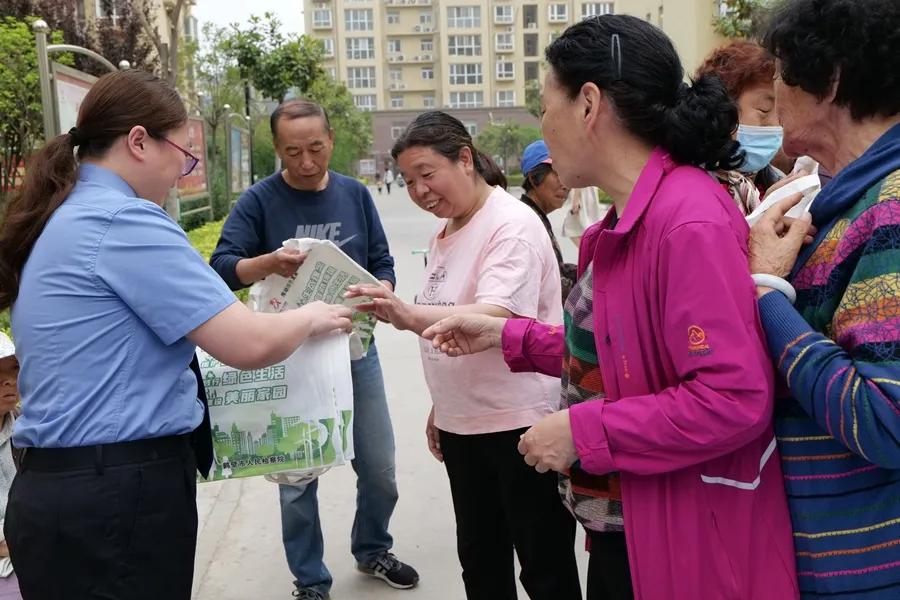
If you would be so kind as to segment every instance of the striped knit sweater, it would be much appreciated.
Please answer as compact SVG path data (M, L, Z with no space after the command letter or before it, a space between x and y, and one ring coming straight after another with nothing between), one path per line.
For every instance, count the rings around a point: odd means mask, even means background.
M862 193L843 201L843 205L821 225L814 247L801 256L792 278L798 297L793 307L781 293L770 293L760 298L760 310L773 358L793 397L776 401L776 426L793 526L800 588L804 598L827 598L859 600L900 598L900 199L900 171L895 170Z

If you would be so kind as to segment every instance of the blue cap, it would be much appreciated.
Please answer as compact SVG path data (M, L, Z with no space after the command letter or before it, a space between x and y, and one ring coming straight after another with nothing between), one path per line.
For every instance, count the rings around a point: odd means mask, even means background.
M523 153L520 163L522 174L526 175L532 170L540 164L552 164L552 160L550 157L548 148L543 140L537 140L526 147Z

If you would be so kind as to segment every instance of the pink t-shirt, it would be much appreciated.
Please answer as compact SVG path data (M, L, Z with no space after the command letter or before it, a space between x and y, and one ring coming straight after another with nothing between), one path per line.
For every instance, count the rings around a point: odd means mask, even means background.
M447 306L477 304L491 304L507 309L515 315L533 318L549 324L562 324L561 286L557 261L545 228L532 209L497 186L487 199L485 204L462 229L448 236L440 237L447 223L443 222L431 242L424 290L416 297L417 304ZM424 371L435 409L435 424L440 429L458 434L475 434L513 430L529 426L558 409L560 380L536 373L511 373L499 348L471 356L451 358L433 349L430 341L420 340Z

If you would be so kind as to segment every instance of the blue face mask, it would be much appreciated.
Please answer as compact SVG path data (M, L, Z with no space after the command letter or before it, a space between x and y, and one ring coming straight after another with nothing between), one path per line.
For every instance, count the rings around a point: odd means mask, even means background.
M745 173L756 173L768 165L782 146L783 138L783 128L779 126L756 126L738 125L737 140L746 154L744 162L738 167L738 171Z

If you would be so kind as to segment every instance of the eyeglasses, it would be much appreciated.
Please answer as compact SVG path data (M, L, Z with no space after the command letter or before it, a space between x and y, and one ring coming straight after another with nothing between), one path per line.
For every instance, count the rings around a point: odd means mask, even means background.
M182 177L186 176L191 173L200 161L199 158L177 144L168 139L163 136L163 140L183 153L185 158L185 162L181 174Z

